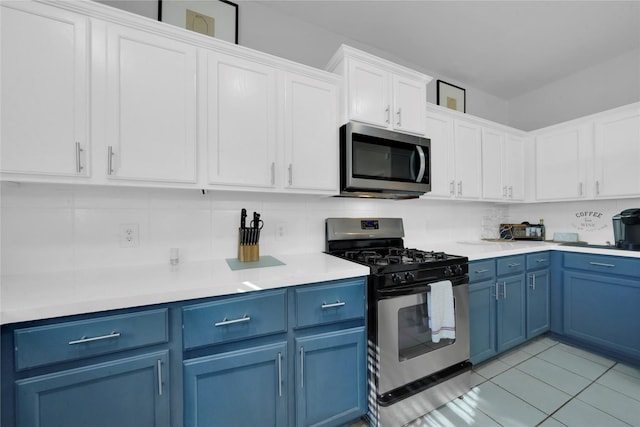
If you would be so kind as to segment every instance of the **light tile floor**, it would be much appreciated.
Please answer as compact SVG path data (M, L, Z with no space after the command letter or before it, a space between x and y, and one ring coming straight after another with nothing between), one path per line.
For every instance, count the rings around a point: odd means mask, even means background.
M496 359L474 367L472 374L472 390L465 395L410 423L405 427L460 427L467 426L490 427L535 427L595 427L640 426L640 370L556 341L548 337L542 337L517 348ZM349 427L365 426L364 422L360 421Z

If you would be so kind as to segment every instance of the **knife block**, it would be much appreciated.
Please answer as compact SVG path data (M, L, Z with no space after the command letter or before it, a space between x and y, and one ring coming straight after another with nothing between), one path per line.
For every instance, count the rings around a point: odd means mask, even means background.
M259 244L242 244L242 230L239 230L238 237L238 255L237 257L240 262L252 262L259 261L260 256L259 251Z

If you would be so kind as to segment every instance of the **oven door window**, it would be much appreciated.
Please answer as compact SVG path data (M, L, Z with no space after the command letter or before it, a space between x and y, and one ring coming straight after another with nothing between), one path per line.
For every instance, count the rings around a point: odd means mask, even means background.
M437 343L432 342L432 334L429 326L428 311L426 298L421 298L422 302L418 304L400 308L398 311L398 353L399 361L405 361L445 347L454 343L455 339L442 339Z

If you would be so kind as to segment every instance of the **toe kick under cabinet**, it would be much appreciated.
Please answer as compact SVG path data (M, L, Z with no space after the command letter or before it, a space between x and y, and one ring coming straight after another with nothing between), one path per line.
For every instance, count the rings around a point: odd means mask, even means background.
M354 420L366 412L366 378L365 283L363 277L278 290L256 292L243 296L228 297L183 308L184 382L184 400L185 426L315 426L339 426Z

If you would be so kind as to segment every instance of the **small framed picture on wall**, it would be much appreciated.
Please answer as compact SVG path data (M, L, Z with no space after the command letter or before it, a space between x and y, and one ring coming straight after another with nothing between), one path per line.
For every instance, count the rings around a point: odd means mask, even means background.
M199 33L237 44L238 42L238 5L226 0L159 0L158 9L158 20L164 22Z
M466 113L466 91L462 88L440 80L437 80L437 104L444 107L465 113Z

